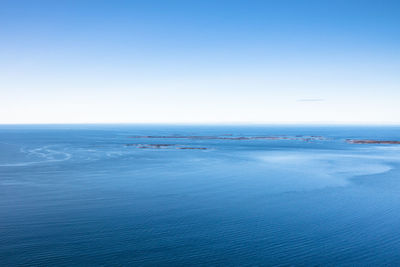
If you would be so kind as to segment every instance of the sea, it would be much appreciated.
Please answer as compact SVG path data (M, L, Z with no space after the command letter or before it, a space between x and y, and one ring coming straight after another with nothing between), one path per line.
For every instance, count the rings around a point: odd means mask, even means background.
M0 266L400 266L400 144L357 144L348 140L400 140L400 126L268 125L109 125L0 125Z

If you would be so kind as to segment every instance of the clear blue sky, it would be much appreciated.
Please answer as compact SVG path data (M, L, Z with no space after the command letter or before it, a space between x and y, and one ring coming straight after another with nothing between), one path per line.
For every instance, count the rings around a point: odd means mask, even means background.
M121 1L115 0L39 1L0 0L0 123L91 123L112 122L217 123L221 122L308 123L400 123L400 1L369 0L323 1L280 0L248 1L197 0Z

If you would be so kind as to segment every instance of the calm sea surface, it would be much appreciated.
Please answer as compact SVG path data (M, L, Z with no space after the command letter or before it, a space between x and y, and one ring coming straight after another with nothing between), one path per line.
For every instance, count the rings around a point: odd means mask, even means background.
M10 126L2 125L0 129L0 266L60 266L193 265L228 265L232 266L255 265L400 265L400 145L354 144L347 143L346 139L400 140L400 127L380 127L242 126L149 126L107 125Z

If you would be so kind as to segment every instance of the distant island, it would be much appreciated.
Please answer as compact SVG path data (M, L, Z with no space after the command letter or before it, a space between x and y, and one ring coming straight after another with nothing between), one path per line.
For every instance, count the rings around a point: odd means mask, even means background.
M346 142L353 144L400 144L400 141L386 140L369 140L351 139L347 139Z
M167 135L154 136L150 135L138 136L129 136L129 138L138 139L180 139L215 140L235 140L239 141L254 140L288 140L309 142L316 141L324 141L329 140L322 136L314 136L316 135L306 136L301 135L289 136L284 135L280 136L234 136L231 134L226 134L221 136L193 136L171 135ZM205 150L210 148L205 147L201 147L189 146L182 144L171 144L159 143L161 144L154 143L150 144L136 143L129 143L125 146L131 146L142 149L171 149L194 150ZM345 139L345 142L352 144L400 144L400 141L392 140L383 140L361 139Z

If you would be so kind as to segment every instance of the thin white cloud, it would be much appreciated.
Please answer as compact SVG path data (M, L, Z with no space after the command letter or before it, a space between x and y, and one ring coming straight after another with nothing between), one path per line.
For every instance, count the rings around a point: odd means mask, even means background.
M325 101L324 99L316 98L305 98L307 99L302 99L296 100L299 102L321 102Z

